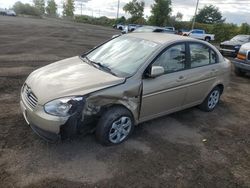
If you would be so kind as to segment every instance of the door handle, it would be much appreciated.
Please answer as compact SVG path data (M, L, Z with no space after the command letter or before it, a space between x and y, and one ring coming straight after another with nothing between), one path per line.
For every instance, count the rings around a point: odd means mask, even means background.
M177 80L179 82L186 80L186 77L182 76L179 76Z
M218 69L212 69L211 72L216 73L218 72Z

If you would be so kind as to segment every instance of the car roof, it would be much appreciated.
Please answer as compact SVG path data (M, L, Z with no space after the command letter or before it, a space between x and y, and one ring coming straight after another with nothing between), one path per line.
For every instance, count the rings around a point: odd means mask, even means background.
M129 36L133 37L150 41L155 42L160 44L164 44L179 40L183 40L188 41L186 40L193 41L198 41L198 40L190 38L185 36L176 35L172 34L160 33L147 32L149 33L130 33L126 35Z

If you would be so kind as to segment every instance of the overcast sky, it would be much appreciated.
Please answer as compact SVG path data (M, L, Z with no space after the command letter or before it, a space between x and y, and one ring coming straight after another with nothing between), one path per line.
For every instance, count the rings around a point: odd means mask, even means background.
M241 23L246 22L250 24L250 0L200 0L199 8L201 8L205 5L212 4L218 7L221 11L227 22L240 24ZM76 14L81 14L81 3L82 5L82 13L84 14L96 16L96 17L101 16L116 17L117 9L117 4L118 0L75 0ZM196 0L172 0L172 4L173 14L180 12L184 15L183 20L189 20L194 15ZM18 0L0 0L0 8L10 8ZM146 4L145 9L145 15L148 16L150 15L150 7L154 0L144 0ZM131 0L120 0L120 16L125 15L126 17L130 16L127 13L126 15L122 9L122 7ZM61 10L63 0L56 0L57 3L59 7L58 13L61 14L62 8ZM32 0L20 0L21 2L26 3L31 3L32 5Z

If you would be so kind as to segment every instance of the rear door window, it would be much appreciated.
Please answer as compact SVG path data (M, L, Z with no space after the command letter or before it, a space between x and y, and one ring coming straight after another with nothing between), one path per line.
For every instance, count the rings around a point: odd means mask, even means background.
M190 63L191 68L199 67L207 65L216 63L217 62L217 58L216 54L212 49L205 45L200 43L193 43L189 44L190 52Z

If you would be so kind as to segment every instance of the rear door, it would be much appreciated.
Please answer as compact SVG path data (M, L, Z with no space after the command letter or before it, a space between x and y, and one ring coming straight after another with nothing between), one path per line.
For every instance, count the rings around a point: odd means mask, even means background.
M204 99L215 82L219 68L218 58L216 52L208 46L202 43L189 43L188 45L188 49L190 53L189 58L189 63L190 69L186 71L188 73L186 77L188 84L189 82L189 86L187 89L187 94L183 105L186 107L201 103Z

